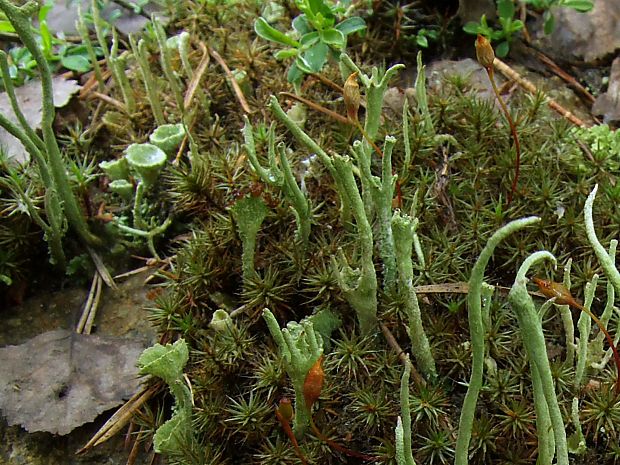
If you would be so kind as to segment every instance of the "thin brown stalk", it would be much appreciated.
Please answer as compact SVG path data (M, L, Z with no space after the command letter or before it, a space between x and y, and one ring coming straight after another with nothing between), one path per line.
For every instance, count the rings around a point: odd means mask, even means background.
M94 299L92 300L92 304L88 313L87 319L83 328L83 334L91 334L92 328L99 304L101 296L102 288L102 280L100 275L97 271L95 274L95 282L96 286Z
M226 63L216 50L208 48L209 52L213 58L217 61L224 71L234 91L236 97L245 113L250 114L252 112L239 85L232 74Z
M515 124L505 103L501 96L494 78L494 70L492 66L485 67L494 92L499 102L503 112L510 127L511 132L515 147L516 156L515 159L515 172L510 192L509 192L507 200L507 205L510 205L513 197L516 192L516 189L520 172L520 162L521 154L520 143Z
M416 369L411 363L404 350L400 346L393 335L388 327L384 323L380 323L380 327L389 346L394 350L401 361L404 365L411 364L411 375L415 383L420 386L426 386L426 382Z
M203 56L194 74L192 79L189 84L185 95L184 104L184 108L188 109L189 108L203 76L205 72L210 61L210 56L207 48L204 43L200 42L199 46L203 52Z
M341 123L348 125L352 123L347 118L314 102L303 97L287 92L281 92L280 94L286 97L306 105L314 110L322 113Z
M161 388L161 384L159 383L149 388L144 388L135 394L122 406L115 412L112 416L83 447L76 452L76 454L81 454L94 447L108 440L117 433L130 422L135 412Z
M89 99L96 98L101 100L113 106L123 113L128 113L125 105L120 101L109 96L96 91L94 91L89 95Z
M341 95L343 92L343 87L339 85L333 81L322 75L318 73L311 73L311 76L327 86L340 93Z

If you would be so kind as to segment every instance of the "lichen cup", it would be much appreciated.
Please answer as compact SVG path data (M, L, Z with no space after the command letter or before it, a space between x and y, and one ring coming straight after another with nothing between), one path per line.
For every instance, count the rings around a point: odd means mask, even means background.
M150 143L162 149L168 156L172 156L177 149L182 140L185 135L185 129L183 124L164 124L155 129L149 137Z
M132 144L128 146L125 152L125 157L135 175L143 183L145 187L150 187L156 182L161 170L167 162L167 156L165 152L155 145L146 143L140 144Z
M128 180L130 172L128 161L124 157L119 159L108 161L104 161L99 163L99 167L103 170L110 179L114 181L117 180Z
M126 201L130 201L133 197L135 188L132 183L124 179L118 179L112 181L109 185L110 190L118 195Z

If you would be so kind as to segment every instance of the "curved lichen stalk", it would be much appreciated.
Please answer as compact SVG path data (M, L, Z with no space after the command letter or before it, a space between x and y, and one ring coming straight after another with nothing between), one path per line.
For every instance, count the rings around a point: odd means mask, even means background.
M401 378L400 393L400 400L401 414L397 419L397 425L395 429L395 456L397 465L416 465L412 452L411 429L411 418L409 394L409 382L411 371L411 365L408 356L403 374Z
M589 241L607 277L615 289L616 293L620 293L620 273L615 265L615 261L605 249L597 238L594 227L592 210L594 200L596 196L598 185L595 186L585 202L584 211L586 233Z
M392 228L394 235L395 249L397 260L398 282L398 289L400 294L404 299L403 308L409 323L407 330L412 346L412 351L416 358L417 364L428 380L434 380L437 376L434 358L431 351L429 342L423 327L419 302L413 284L413 266L412 261L413 239L418 220L396 210L392 219Z
M455 465L468 465L469 445L471 438L475 411L479 393L482 387L484 363L484 347L485 329L483 321L481 303L481 290L486 266L496 246L504 239L518 230L540 221L539 217L529 217L510 222L492 235L473 268L469 282L469 292L467 298L468 314L472 352L472 372L467 392L464 401L459 422L459 427L455 453Z
M54 133L53 124L55 113L53 99L52 80L51 71L47 62L35 39L31 28L30 19L39 9L39 5L34 1L30 1L21 6L17 6L8 0L0 0L0 9L6 16L11 23L21 40L36 61L40 76L42 89L42 112L41 127L45 151L53 186L45 186L49 188L55 188L62 203L66 217L70 225L88 245L99 245L102 241L91 233L76 198L72 192L66 167L63 159Z
M568 452L565 427L556 394L547 352L541 321L526 287L527 280L526 275L532 265L539 261L546 259L556 262L554 256L548 252L543 251L534 253L526 259L519 269L514 283L508 297L510 303L516 314L523 340L530 362L532 377L539 443L539 459L537 463L544 465L551 465L554 453L556 454L557 465L568 465Z

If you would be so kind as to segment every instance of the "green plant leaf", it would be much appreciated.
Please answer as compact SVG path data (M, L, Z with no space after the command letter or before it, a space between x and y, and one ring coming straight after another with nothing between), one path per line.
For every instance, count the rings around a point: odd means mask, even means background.
M288 71L287 76L287 81L292 84L297 85L300 83L302 79L304 74L302 70L297 66L297 61L299 61L299 59L297 59L291 66Z
M0 32L4 32L15 33L15 30L12 24L7 20L0 20Z
M325 18L332 18L334 16L330 7L324 0L308 0L308 5L313 14L316 15L320 14Z
M509 50L509 45L508 41L503 41L497 46L495 50L495 54L499 57L504 57L508 54Z
M297 60L298 66L300 65L299 61L301 61L301 69L307 72L320 72L327 60L329 49L328 45L322 42L318 42L303 53Z
M364 20L360 17L351 17L337 24L335 28L341 32L346 36L353 33L366 29L366 25Z
M295 48L288 48L279 51L274 54L274 57L278 60L282 60L297 56L299 52L299 50Z
M478 34L480 29L481 29L480 24L472 21L470 21L463 26L463 31L469 34L477 35Z
M312 32L313 30L306 17L303 13L292 20L292 26L295 31L302 35Z
M512 0L498 0L497 5L497 9L498 15L502 18L513 18L515 12L515 8L514 4Z
M41 23L42 22L46 21L47 16L53 7L54 5L54 1L46 1L41 7L39 10L38 15L38 19Z
M172 417L157 429L153 439L155 452L160 453L173 453L181 451L185 445L188 435L192 433L187 425L191 425L191 419L186 410L182 409L174 413Z
M544 34L549 35L554 31L555 27L555 18L553 14L552 14L550 10L546 10L543 15L544 25Z
M269 25L265 19L261 17L256 19L254 25L254 29L257 35L262 38L271 41L275 42L292 47L298 47L299 43L285 34Z
M301 48L306 49L310 48L320 40L320 36L318 31L313 31L311 32L303 35L300 40L300 44Z
M422 34L418 34L416 37L416 42L419 47L423 48L427 48L428 46L428 40L426 36Z
M319 33L321 41L339 50L343 50L346 45L346 38L344 34L340 31L334 28L329 28Z
M52 51L52 45L53 39L50 31L46 21L41 21L39 25L39 30L41 39L41 43L43 51L47 58L51 57Z
M561 0L558 5L572 8L580 12L587 12L591 11L594 5L592 1L588 0Z
M61 64L64 68L81 73L88 72L92 67L90 60L88 55L76 54L66 55L61 58Z
M518 31L523 29L524 25L522 21L520 20L515 20L511 22L510 31L510 33L513 33L518 32Z

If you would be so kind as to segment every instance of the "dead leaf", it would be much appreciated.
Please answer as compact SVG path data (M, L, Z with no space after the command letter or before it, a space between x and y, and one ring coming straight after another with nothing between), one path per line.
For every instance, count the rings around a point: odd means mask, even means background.
M16 96L21 110L30 126L35 129L39 129L42 117L42 93L40 80L32 80L20 87L15 89ZM29 155L21 142L8 133L4 128L0 128L0 143L9 159L20 164L26 163L29 159ZM69 101L72 95L76 93L81 87L75 80L69 80L65 79L60 76L53 77L53 97L55 107L59 108L65 106ZM17 119L12 110L10 102L6 93L0 93L0 111L10 120L20 126L17 122Z
M54 330L40 335L19 346L8 346L0 349L0 408L10 425L21 424L28 432L43 431L64 435L83 424L92 421L101 413L119 405L139 388L140 383L136 363L144 348L142 343L123 338L76 334L66 330Z

